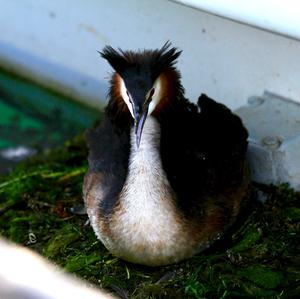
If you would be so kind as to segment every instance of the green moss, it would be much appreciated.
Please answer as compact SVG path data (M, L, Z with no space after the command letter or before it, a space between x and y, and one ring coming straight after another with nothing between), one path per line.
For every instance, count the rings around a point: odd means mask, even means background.
M274 289L284 282L284 277L283 273L261 265L251 265L239 271L238 270L238 275L247 279L256 284L256 285L265 289Z
M285 217L291 221L300 221L300 208L289 208L285 210Z
M99 287L106 288L124 297L137 298L294 298L300 297L300 259L299 255L300 233L299 221L300 195L292 190L286 185L262 187L268 198L265 204L253 203L248 212L224 239L215 244L212 248L179 264L156 268L151 268L130 264L112 256L96 238L90 226L86 225L87 215L73 215L69 209L82 203L82 180L87 167L87 153L82 136L78 136L74 140L67 142L63 148L46 153L17 167L13 173L0 179L0 234L16 242L31 248L42 254L69 271Z
M243 239L236 245L232 248L232 251L237 252L243 251L248 249L252 247L258 242L262 235L262 231L258 228L251 225L249 225L245 228L247 228L243 233Z
M95 263L96 262L101 260L101 255L100 255L97 253L92 253L88 255L82 255L82 253L78 253L78 254L69 259L66 263L64 267L65 270L69 272L76 272L89 266L90 265Z
M47 257L50 258L54 258L59 255L64 254L65 249L72 243L79 239L80 237L80 233L74 226L70 224L66 224L66 225L56 231L55 233L47 243L44 250L43 254Z

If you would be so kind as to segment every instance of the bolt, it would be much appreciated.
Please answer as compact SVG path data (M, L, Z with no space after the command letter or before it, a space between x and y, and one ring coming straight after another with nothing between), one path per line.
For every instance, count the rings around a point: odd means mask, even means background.
M283 141L279 138L281 137L275 136L267 136L263 138L262 141L263 146L264 146L270 149L274 150L279 148L282 142Z

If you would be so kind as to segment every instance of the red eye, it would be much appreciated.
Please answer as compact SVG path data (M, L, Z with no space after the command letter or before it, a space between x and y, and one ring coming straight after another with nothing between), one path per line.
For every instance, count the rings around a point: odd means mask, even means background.
M132 104L132 101L129 93L127 89L126 92L126 93L128 97L130 103Z
M154 95L155 89L153 87L150 92L149 97L150 98Z

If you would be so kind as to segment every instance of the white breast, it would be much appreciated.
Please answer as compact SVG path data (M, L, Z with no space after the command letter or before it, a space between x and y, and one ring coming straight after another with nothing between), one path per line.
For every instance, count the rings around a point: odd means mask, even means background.
M124 216L128 225L142 223L141 229L144 231L146 226L152 228L165 225L169 223L174 206L172 205L171 190L162 166L159 149L160 145L160 130L159 125L155 119L150 116L145 123L139 148L136 147L136 139L133 129L131 135L131 149L128 176L121 195L123 208L126 208L126 213Z
M162 167L159 148L160 146L160 128L158 123L154 118L149 116L145 123L139 148L136 147L136 139L133 129L131 133L131 149L128 175L124 186L120 196L120 205L114 214L113 219L110 223L110 231L114 237L109 242L105 244L108 249L116 255L132 262L147 264L151 265L175 262L187 255L191 255L191 248L186 249L188 241L188 237L184 232L184 226L182 218L175 207L172 191Z
M123 190L124 202L135 209L142 207L149 207L153 208L153 206L162 200L169 194L163 194L165 190L169 186L165 174L163 170L159 151L160 141L160 129L156 120L152 117L148 117L145 123L139 148L136 145L134 130L131 133L131 148L128 177Z

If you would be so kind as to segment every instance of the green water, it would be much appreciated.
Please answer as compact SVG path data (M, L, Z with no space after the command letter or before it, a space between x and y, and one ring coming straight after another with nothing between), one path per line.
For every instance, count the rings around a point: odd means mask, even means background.
M87 128L92 126L99 116L99 111L80 104L66 97L35 84L23 78L15 76L0 69L0 150L7 148L16 147L21 145L31 147L38 149L52 148L61 145L67 140L82 132Z

